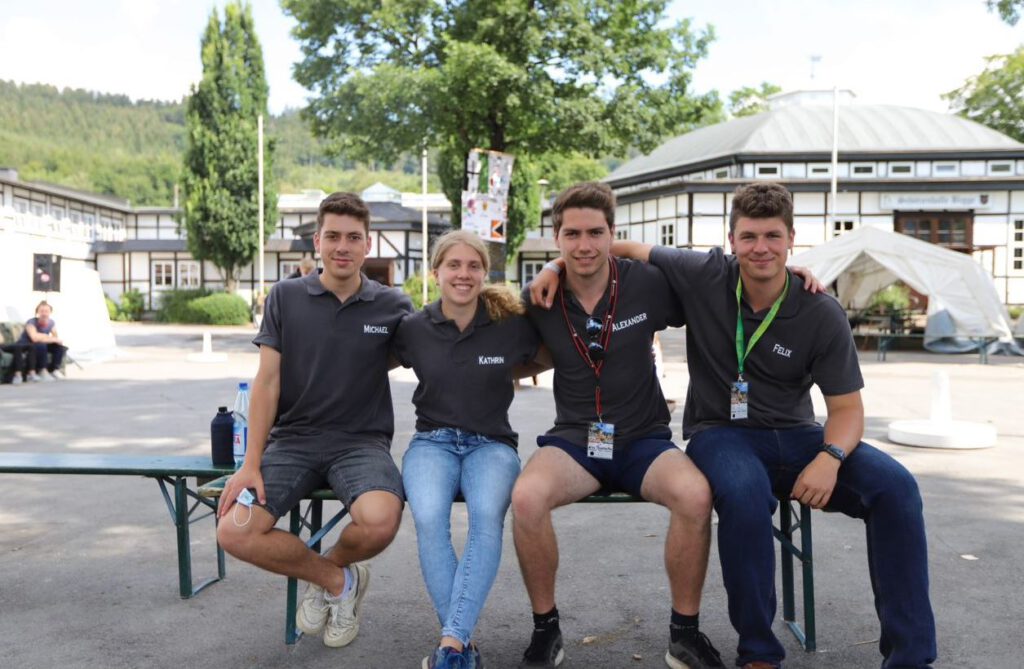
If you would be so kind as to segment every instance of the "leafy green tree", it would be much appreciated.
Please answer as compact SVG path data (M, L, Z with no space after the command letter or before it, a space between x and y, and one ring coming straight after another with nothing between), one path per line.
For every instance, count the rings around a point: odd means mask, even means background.
M1024 0L987 0L987 5L990 11L995 10L1006 23L1010 25L1016 25L1020 18L1021 12L1024 7Z
M693 68L713 38L713 30L694 31L688 20L665 26L666 0L495 0L490 2L403 0L379 3L368 0L282 0L284 10L298 21L293 33L301 41L304 60L295 66L295 79L316 93L307 111L316 134L331 137L345 156L392 161L425 145L440 149L440 182L453 207L453 218L458 221L466 155L473 147L513 153L517 159L510 196L507 254L513 255L527 228L537 220L536 159L550 154L621 155L631 146L649 152L665 137L695 125L721 106L716 94L694 95L690 89ZM494 266L500 273L504 267L503 256Z
M745 86L732 92L729 96L729 112L735 118L758 114L768 110L768 97L783 91L780 86L767 82L762 82L760 87Z
M258 187L257 116L267 114L268 87L265 78L262 53L255 31L250 6L237 0L225 5L223 24L214 8L202 39L203 79L193 89L186 106L187 142L182 180L185 198L184 217L189 251L198 259L209 260L219 269L229 291L233 290L240 270L252 262L258 250ZM265 140L264 159L265 192L264 196L265 234L269 236L276 224L276 196L269 176L272 172L273 143Z
M954 113L988 126L1020 141L1024 141L1024 45L1011 54L988 57L985 70L965 82L963 86L944 95Z

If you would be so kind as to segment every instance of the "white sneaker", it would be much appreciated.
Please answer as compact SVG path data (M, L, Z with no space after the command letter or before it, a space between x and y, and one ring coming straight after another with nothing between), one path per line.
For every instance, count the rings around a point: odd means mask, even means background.
M327 621L329 613L329 608L325 601L323 588L313 583L309 583L296 613L296 625L303 634L316 635L322 631Z
M47 373L52 380L57 380L57 381L66 379L64 372L58 369Z
M26 379L27 382L37 382L41 381L41 377L33 371L27 374Z
M50 373L44 371L36 376L35 380L45 382L52 382L56 380Z
M16 372L11 380L11 385L19 385L23 383L23 378L21 372Z
M356 577L355 592L346 599L337 601L325 600L329 613L323 640L324 644L330 647L344 647L354 640L359 630L359 615L362 601L368 589L370 572L368 565L360 564L349 565L350 572Z

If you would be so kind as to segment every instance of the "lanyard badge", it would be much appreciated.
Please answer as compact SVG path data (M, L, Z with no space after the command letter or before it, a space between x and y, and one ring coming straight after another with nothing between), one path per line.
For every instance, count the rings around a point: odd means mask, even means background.
M742 277L738 278L736 291L737 309L737 321L735 342L738 365L738 376L736 381L731 384L730 391L730 420L746 420L749 416L749 385L744 376L745 361L753 348L774 320L782 304L788 293L789 283L789 275L787 271L784 289L780 295L773 304L769 312L750 338L749 342L745 342L745 335L743 323L741 300L742 292Z
M588 457L605 460L613 460L614 432L614 424L605 422L603 416L601 397L600 378L610 342L617 302L619 278L617 264L609 257L610 273L610 292L608 304L604 318L600 320L589 316L585 326L590 342L586 343L572 324L568 316L564 294L564 283L559 284L559 294L564 318L571 340L579 355L594 373L596 381L595 388L595 411L598 421L589 423L588 429L587 446Z

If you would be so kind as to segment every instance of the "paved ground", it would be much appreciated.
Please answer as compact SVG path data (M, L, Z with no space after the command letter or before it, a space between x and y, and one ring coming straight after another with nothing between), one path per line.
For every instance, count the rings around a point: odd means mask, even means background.
M284 580L229 559L228 579L186 602L178 598L174 532L154 482L135 478L8 476L0 479L0 664L5 667L414 667L435 641L436 625L418 570L412 518L406 518L396 542L376 560L361 635L348 649L329 650L312 638L288 648L283 643ZM868 438L905 463L918 476L925 498L934 602L939 629L940 667L1019 667L1024 572L1019 563L1024 550L1024 360L1001 357L982 367L976 357L894 353L885 364L863 355ZM68 382L0 387L0 451L208 454L208 425L219 404L231 404L236 382L253 376L257 359L248 329L216 329L213 350L229 353L226 363L186 363L186 353L200 350L201 328L125 325L116 327L122 358L70 371ZM560 511L555 517L562 551L559 598L567 644L566 668L660 667L667 639L668 595L660 559L667 514L653 505L582 505ZM814 514L820 651L805 655L780 624L776 627L789 653L789 669L878 666L877 627L867 575L861 524L849 518ZM996 449L968 452L911 449L885 442L886 424L893 419L925 417L929 408L931 373L944 368L950 375L956 418L995 423L1001 435ZM500 575L477 631L489 668L514 667L530 633L529 610L508 533ZM532 438L550 425L553 415L549 375L518 393L511 418L523 437L523 459L533 452ZM730 662L737 639L728 622L716 550L713 546L701 624ZM393 372L397 430L393 452L400 459L414 427L410 399L415 382L407 371ZM666 394L682 401L687 387L680 332L666 334ZM212 522L193 526L194 571L199 578L215 571ZM455 530L465 530L465 511L457 507L452 517ZM678 434L681 410L672 417Z

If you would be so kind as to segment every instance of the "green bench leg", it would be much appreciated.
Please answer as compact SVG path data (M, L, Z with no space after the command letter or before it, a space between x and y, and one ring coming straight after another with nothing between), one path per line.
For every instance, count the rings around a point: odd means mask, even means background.
M310 537L306 544L311 549L320 552L322 537L334 527L348 511L343 508L339 513L333 517L325 529L322 525L322 511L323 501L319 499L311 499L307 508L310 518L309 523L304 522L301 510L301 503L292 509L290 513L290 532L299 537L304 526L310 530ZM297 579L291 577L287 578L286 608L286 621L285 640L287 645L293 645L301 638L302 634L298 629L295 622L297 607L297 596L298 584Z
M800 505L800 520L798 525L793 525L793 512L788 500L782 499L779 506L780 527L772 529L780 544L780 563L783 594L783 620L805 651L812 652L816 650L816 638L812 539L811 522L811 508ZM795 606L795 584L793 566L794 557L801 562L804 622L802 627L797 620ZM800 531L800 548L793 542L794 534Z
M226 563L224 551L217 543L216 547L218 577L207 579L197 585L193 585L191 560L190 531L193 511L201 504L211 508L216 528L216 503L200 498L188 488L187 477L174 477L173 480L165 477L155 477L160 487L173 522L176 528L179 586L179 593L182 599L190 599L208 586L223 579L226 574ZM196 505L190 509L188 501L190 495L197 499ZM167 482L173 484L173 499L167 491L166 486Z

